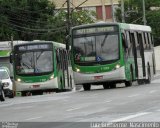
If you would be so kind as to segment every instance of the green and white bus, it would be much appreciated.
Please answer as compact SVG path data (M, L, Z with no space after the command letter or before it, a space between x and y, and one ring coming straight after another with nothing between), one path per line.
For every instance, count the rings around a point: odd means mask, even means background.
M71 57L74 81L76 85L83 85L84 90L90 90L91 85L103 85L104 89L109 88L115 88L117 83L125 83L126 86L131 86L133 81L137 80L140 84L141 81L149 83L155 73L155 66L154 55L153 42L151 32L151 28L148 26L120 23L93 23L95 24L84 25L73 27L71 31Z
M66 71L68 67L68 54L66 50L65 51L66 45L55 42L49 41L33 41L31 42L24 43L22 44L18 44L14 46L13 51L11 55L11 62L13 63L14 79L14 90L20 95L24 95L28 94L28 92L33 94L34 93L46 91L46 92L63 90L66 89L70 89L70 85L65 84L65 77Z

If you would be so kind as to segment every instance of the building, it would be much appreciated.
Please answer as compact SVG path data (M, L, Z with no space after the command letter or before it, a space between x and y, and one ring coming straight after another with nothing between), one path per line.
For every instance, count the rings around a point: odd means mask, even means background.
M119 0L86 0L88 1L84 0L70 0L70 6L71 8L80 7L77 9L92 10L96 12L96 16L97 20L112 21L114 21L115 18L113 13L115 9L118 5L119 4ZM66 0L50 0L53 1L55 3L56 7L56 9L67 8L67 4ZM83 3L84 2L86 3Z

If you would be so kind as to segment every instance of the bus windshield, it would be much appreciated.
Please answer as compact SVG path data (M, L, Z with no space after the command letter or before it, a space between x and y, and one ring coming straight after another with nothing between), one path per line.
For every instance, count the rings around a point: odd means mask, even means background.
M4 70L0 70L0 78L1 80L6 79L10 78L9 77L8 73L6 73L8 72Z
M118 32L106 32L108 33L98 34L87 35L76 37L73 39L74 55L74 59L75 63L80 64L85 64L89 63L93 64L100 63L108 63L115 60L119 59L119 39Z
M53 60L52 55L53 57L52 53L53 55L52 51L49 51L41 50L39 51L32 51L20 52L16 54L16 70L17 74L22 75L22 74L26 75L29 74L29 75L33 74L33 75L46 73L54 71L53 70Z

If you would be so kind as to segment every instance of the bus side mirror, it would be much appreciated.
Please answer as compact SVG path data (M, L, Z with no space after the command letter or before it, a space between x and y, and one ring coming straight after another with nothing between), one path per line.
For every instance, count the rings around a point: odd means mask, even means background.
M11 51L10 56L10 63L13 63L13 53Z

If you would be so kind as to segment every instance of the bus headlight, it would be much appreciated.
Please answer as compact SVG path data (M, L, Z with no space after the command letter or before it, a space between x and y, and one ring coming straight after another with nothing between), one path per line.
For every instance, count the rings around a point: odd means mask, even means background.
M19 82L21 82L21 79L19 78L16 80Z
M54 75L51 75L50 78L50 80L54 79Z
M76 68L76 72L80 72L80 69Z
M121 68L120 67L120 65L118 64L114 67L117 69Z

